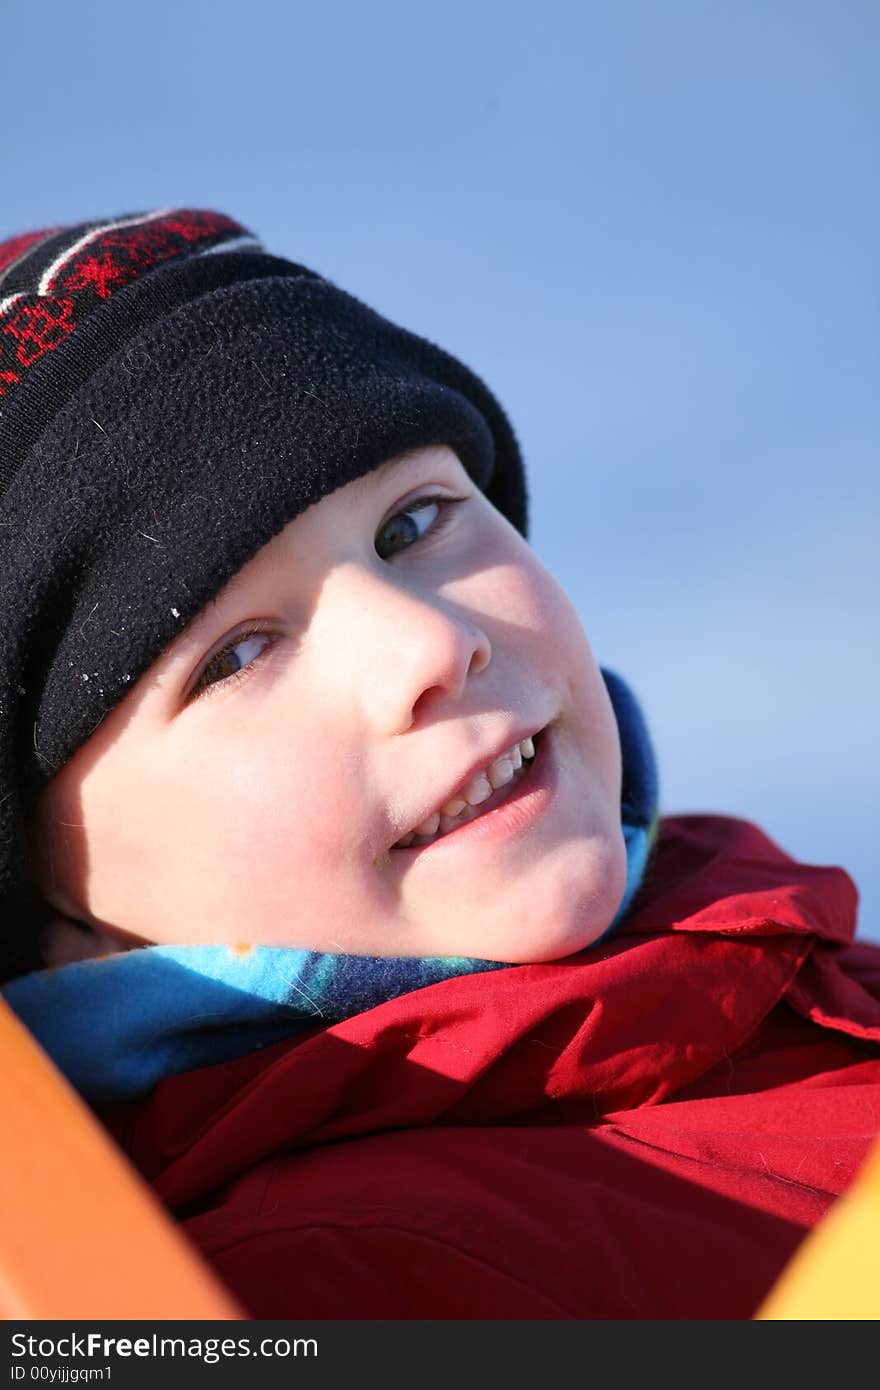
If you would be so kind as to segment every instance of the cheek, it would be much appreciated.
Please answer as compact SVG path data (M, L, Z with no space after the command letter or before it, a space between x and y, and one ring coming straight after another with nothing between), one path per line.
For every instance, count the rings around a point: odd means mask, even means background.
M493 563L482 571L482 610L502 624L500 639L510 651L528 653L544 662L549 660L548 676L554 674L575 684L592 683L597 669L582 623L567 594L526 543L511 529L511 536L497 546Z
M556 690L563 704L563 721L574 745L579 749L597 775L611 806L616 807L620 797L621 755L619 735L611 701L576 608L555 577L541 563L532 550L517 536L514 542L515 563L500 564L486 576L493 614L503 623L503 638L510 652L522 660L522 669L531 670L543 687L549 685Z
M315 742L289 746L276 728L262 743L257 735L249 735L246 746L228 752L222 772L203 783L195 814L196 833L190 833L189 872L198 864L199 875L219 882L223 891L255 912L272 910L281 903L289 906L293 895L314 904L316 884L325 887L339 873L345 845L357 832L357 804L350 789L354 784L339 772L340 754Z

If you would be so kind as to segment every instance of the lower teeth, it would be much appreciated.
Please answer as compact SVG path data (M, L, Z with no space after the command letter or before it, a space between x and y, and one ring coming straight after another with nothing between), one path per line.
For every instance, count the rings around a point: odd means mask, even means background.
M438 830L434 835L427 837L420 837L412 833L405 836L395 844L393 848L421 847L442 838L461 826L475 819L484 812L484 805L471 807L454 819L454 823L446 830ZM524 759L521 767L504 790L508 790L519 781L534 761L534 757L530 759Z

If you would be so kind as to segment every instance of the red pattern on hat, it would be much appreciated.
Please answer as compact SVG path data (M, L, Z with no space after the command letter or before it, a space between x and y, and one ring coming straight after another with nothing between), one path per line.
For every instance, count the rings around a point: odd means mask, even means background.
M177 210L125 219L84 232L81 227L69 227L70 245L60 247L54 261L48 267L39 255L40 247L51 234L57 236L63 228L24 234L0 244L0 272L18 259L17 284L28 267L28 250L32 264L32 285L9 296L0 314L0 397L20 386L23 372L66 340L84 318L118 290L164 262L207 249L207 244L249 235L243 226L220 212L193 210Z
M243 229L229 217L219 213L194 211L183 216L173 214L135 225L107 229L78 250L74 245L69 256L55 267L51 278L44 288L47 294L60 289L68 291L94 290L101 299L107 299L113 290L129 282L137 276L193 246L216 237L221 233L241 234Z
M12 338L16 345L15 353L17 361L22 367L28 367L46 353L53 350L73 332L76 323L72 317L74 305L72 298L64 298L32 303L14 304L12 315L2 329L2 333Z

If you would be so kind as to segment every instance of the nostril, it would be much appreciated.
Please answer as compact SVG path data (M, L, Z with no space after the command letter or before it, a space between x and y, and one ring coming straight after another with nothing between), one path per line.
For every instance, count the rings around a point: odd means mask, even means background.
M492 649L488 639L480 632L477 643L469 665L469 675L479 675L488 665L491 659Z
M434 698L441 699L444 693L441 686L432 686L421 693L416 700L412 708L412 724L416 726L424 719L429 719L431 703Z

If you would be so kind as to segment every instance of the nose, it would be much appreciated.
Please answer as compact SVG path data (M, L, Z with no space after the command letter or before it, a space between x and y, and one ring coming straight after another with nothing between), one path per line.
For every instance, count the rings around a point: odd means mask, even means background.
M336 588L333 624L345 653L344 660L337 647L336 662L342 661L361 713L376 733L387 735L403 732L431 717L447 701L455 701L462 693L468 679L484 670L493 656L490 640L480 624L461 606L435 592L417 590L397 575L385 575L350 565Z

